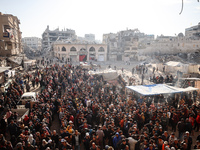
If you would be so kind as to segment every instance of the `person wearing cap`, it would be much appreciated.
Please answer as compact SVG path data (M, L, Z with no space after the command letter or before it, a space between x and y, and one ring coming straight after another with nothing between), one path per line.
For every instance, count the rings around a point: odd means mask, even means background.
M88 132L87 131L85 138L84 136L83 142L85 149L88 150L90 149L90 137Z
M72 145L69 144L65 139L61 139L61 148L64 149L72 149Z
M188 149L191 149L192 143L193 143L192 138L190 135L189 131L186 131L185 134L186 137L188 142Z
M165 150L167 146L169 148L168 142L166 141L165 140L162 146L162 150Z
M116 132L115 137L113 139L113 143L114 149L117 149L117 144L121 139L121 137L118 132Z

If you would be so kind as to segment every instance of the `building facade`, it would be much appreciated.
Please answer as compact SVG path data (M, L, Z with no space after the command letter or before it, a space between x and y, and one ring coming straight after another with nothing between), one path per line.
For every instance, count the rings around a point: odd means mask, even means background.
M54 42L53 47L54 56L64 61L78 62L95 61L107 61L107 45L105 44L79 43L78 42L72 43L61 42L57 41L59 42Z
M199 21L198 25L193 26L185 29L185 36L187 39L196 40L200 40L200 23Z
M22 34L19 27L20 21L17 17L10 14L4 14L0 12L0 55L3 56L10 56L17 55L21 53L22 53L21 34Z
M42 46L41 38L35 37L26 37L22 38L23 45L24 44L25 44L29 47L37 51L40 51Z
M54 30L50 30L48 25L47 27L43 34L42 35L42 49L45 50L46 48L50 48L51 47L51 43L52 45L55 41L67 39L76 39L76 37L75 30L67 29L61 30L60 32L59 28L58 28Z

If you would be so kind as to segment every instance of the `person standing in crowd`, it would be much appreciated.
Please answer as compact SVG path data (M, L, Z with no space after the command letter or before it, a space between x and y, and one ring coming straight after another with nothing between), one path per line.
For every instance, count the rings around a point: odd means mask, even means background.
M79 132L77 131L79 130L75 130L75 134L73 136L72 141L73 149L76 150L80 150L81 142L81 137Z

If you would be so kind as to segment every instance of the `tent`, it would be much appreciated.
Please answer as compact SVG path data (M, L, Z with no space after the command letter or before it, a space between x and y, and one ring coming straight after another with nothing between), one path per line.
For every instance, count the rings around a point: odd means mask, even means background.
M184 64L180 62L172 61L168 61L170 62L165 63L165 68L166 66L165 71L167 72L174 73L176 71L180 71L186 73L188 73L188 64Z
M197 90L199 89L197 88L192 87L184 88L180 88L171 86L164 84L154 84L152 85L146 85L130 86L126 86L126 88L127 88L141 94L141 95L148 96L154 95L167 94L179 93L192 91Z

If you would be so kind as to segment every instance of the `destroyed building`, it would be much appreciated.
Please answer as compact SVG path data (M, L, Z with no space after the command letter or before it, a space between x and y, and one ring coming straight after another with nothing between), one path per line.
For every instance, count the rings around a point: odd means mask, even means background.
M103 37L103 43L107 44L108 48L108 59L112 61L127 61L138 60L138 50L143 47L146 47L146 45L150 45L154 39L154 35L147 35L143 33L142 33L137 29L132 29L128 30L128 29L119 32L115 34L114 33L104 34Z
M173 55L186 56L186 57L188 61L193 60L194 60L194 57L197 56L199 57L200 49L200 22L198 25L190 27L185 29L185 35L182 33L177 34L179 35L171 36L166 36L162 35L158 36L157 37L151 45L141 50L142 54L151 55Z
M65 39L76 38L75 30L67 29L61 30L60 32L59 28L58 28L54 30L50 30L48 25L46 29L43 33L42 36L42 48L43 50L48 49L52 48L51 47L51 44L56 41L59 40Z

